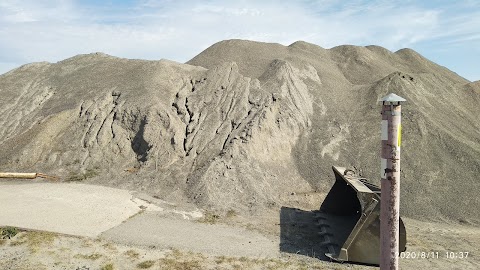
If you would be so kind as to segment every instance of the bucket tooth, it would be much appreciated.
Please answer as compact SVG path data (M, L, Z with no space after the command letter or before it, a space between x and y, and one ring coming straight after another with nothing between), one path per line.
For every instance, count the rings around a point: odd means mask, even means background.
M327 235L333 236L333 234L329 232L323 231L325 232L318 232L316 233L320 236L329 236Z
M320 242L320 246L330 246L334 244L334 243L328 235L324 235L324 239L325 239L324 241Z
M328 252L324 254L328 257L327 253L328 254L332 255L330 256L335 256L335 249L333 245L329 245L327 246L327 250Z
M318 234L326 234L328 233L327 229L326 229L328 225L326 226L320 226Z
M314 214L314 218L318 219L322 219L323 220L327 219L327 218L325 214L321 212L317 212Z
M322 221L318 221L320 222L317 222L316 226L320 228L324 227L328 227L327 228L331 226L327 223Z

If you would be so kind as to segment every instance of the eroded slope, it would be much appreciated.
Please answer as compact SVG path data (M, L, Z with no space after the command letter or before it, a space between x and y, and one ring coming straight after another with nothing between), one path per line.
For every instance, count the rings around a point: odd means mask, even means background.
M404 106L402 158L402 210L406 216L438 219L445 217L471 222L479 221L476 177L479 173L480 139L478 83L471 83L445 68L431 62L409 49L392 52L377 46L343 46L327 49L304 42L296 42L289 46L235 40L215 44L184 65L168 61L127 60L98 53L78 56L53 64L41 63L27 65L0 76L1 109L0 128L0 169L11 171L40 171L60 175L67 179L78 179L139 190L173 201L191 201L205 207L221 209L251 210L277 207L291 201L290 193L327 192L333 180L330 166L339 165L353 168L373 181L378 181L379 153L379 111L378 98L392 91L408 99Z

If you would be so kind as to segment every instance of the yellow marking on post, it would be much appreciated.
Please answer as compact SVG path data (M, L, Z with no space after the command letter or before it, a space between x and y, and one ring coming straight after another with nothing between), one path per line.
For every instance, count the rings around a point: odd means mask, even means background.
M397 146L400 147L401 145L401 133L402 127L400 123L398 126L397 132L398 132L397 136L398 134L397 138L398 138L397 142Z

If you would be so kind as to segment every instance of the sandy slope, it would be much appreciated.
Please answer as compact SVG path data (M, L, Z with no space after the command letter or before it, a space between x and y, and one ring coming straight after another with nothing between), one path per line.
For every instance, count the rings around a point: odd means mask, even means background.
M289 46L238 40L216 43L184 65L166 60L157 61L127 60L99 53L77 56L55 63L37 63L26 65L0 76L1 109L0 128L0 169L10 171L40 171L61 176L66 180L78 180L142 191L174 202L193 202L200 206L225 211L253 212L267 208L274 209L286 204L292 192L327 192L332 182L331 165L351 167L374 182L378 181L379 121L377 99L389 92L394 92L406 98L403 121L402 180L402 210L404 215L420 218L438 219L443 217L475 223L479 220L479 212L475 210L480 204L475 175L479 173L480 138L478 82L471 83L409 49L392 52L377 46L358 47L348 45L327 49L303 42L295 42Z
M392 52L378 46L363 47L347 45L327 49L301 41L288 46L239 40L217 42L184 65L167 60L153 61L123 59L99 53L80 55L55 63L33 63L18 68L0 76L0 171L36 171L60 176L64 182L81 182L121 188L143 193L151 199L202 208L221 216L238 212L237 225L253 227L266 235L277 230L274 221L285 208L307 211L318 209L333 181L332 164L351 168L378 184L380 126L378 98L392 91L407 99L403 107L403 119L401 212L404 217L445 224L464 242L448 239L442 246L466 244L462 249L474 249L468 239L476 239L476 229L464 231L460 228L480 225L478 177L480 173L480 135L479 82L470 82L451 71L432 62L410 49ZM435 223L418 223L419 232ZM429 241L444 238L434 230ZM456 262L436 260L442 267Z

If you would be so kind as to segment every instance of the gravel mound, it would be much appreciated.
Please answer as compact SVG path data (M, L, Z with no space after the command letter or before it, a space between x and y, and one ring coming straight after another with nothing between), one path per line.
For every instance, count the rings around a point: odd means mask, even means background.
M347 45L326 49L299 40L289 46L240 40L228 40L216 43L185 64L165 60L153 61L123 59L100 53L76 56L57 63L34 63L20 67L0 76L0 171L39 171L61 176L67 181L81 181L142 191L166 200L193 202L202 207L220 210L253 211L281 206L288 200L291 193L328 192L333 181L331 165L349 167L378 184L380 141L380 106L376 101L391 91L407 99L403 109L402 178L402 215L433 220L445 218L476 223L480 221L478 190L480 135L479 83L466 80L453 72L426 59L409 48L393 52L378 46L363 47Z

